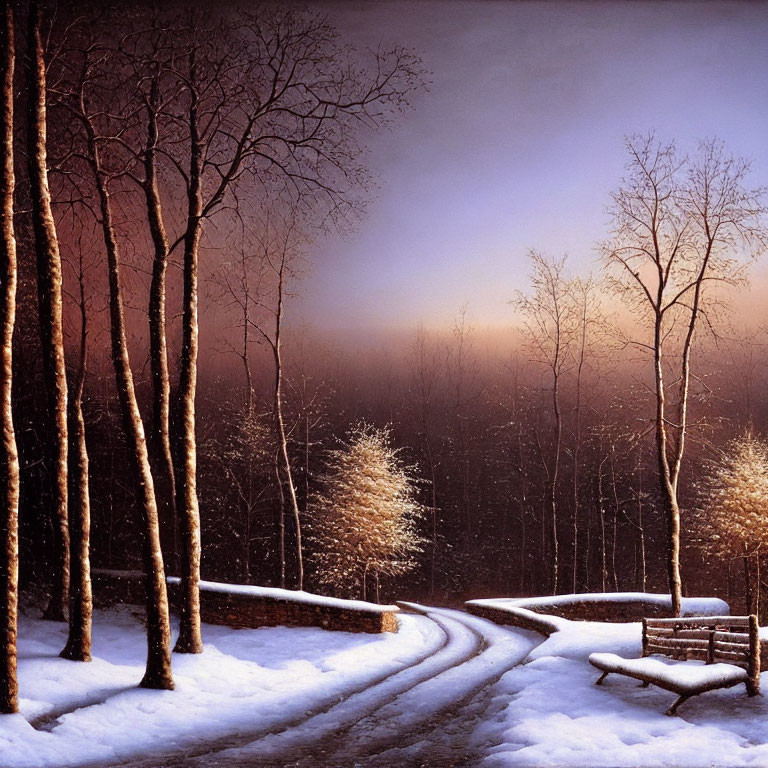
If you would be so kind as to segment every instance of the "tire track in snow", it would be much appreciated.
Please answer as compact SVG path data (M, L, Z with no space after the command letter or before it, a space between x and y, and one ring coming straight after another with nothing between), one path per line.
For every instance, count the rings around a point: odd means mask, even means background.
M457 611L425 608L416 604L400 603L438 623L449 636L448 649L441 668L426 675L420 664L421 675L405 684L393 679L350 698L292 730L273 735L243 747L208 754L186 764L201 766L291 766L352 765L358 760L417 743L438 727L447 714L461 708L479 692L495 682L508 670L522 661L537 643L531 636L501 628L485 620ZM390 764L405 765L400 760ZM332 744L330 751L322 748Z
M449 610L439 610L438 615L460 617L461 621L482 636L484 648L480 654L458 667L448 670L437 678L428 681L378 712L375 717L360 722L345 735L346 744L331 756L332 765L340 765L355 758L380 757L394 749L401 756L408 753L408 747L426 741L427 748L435 748L429 737L474 704L489 704L488 697L483 694L509 670L523 661L534 647L544 640L534 635L526 636L471 615ZM404 766L408 763L402 757L394 761L388 761L378 764ZM433 753L427 765L453 765L458 763L435 763ZM464 746L470 733L465 733ZM416 764L421 765L423 760L418 759ZM442 747L441 738L436 741Z
M454 654L450 647L451 634L445 631L440 622L431 620L441 628L442 638L440 644L428 646L424 652L415 656L412 662L363 681L342 691L337 690L323 698L319 696L313 699L314 708L298 717L276 717L261 727L227 734L215 739L189 744L185 747L154 753L151 757L141 758L127 756L110 764L112 768L119 766L130 766L134 768L157 768L160 764L166 768L196 764L196 758L203 759L226 750L250 744L291 729L299 728L305 723L346 703L349 699L388 683L393 679L401 680L403 676L408 675L429 665L429 671L424 672L423 677L434 673L433 659L443 659L446 654ZM89 764L82 768L103 768L103 764ZM452 662L449 658L445 663L449 666Z

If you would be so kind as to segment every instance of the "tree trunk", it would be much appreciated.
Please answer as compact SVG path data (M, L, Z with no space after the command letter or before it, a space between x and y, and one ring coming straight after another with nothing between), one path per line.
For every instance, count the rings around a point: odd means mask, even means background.
M603 488L603 466L606 459L601 459L598 466L597 490L598 498L598 505L600 516L601 548L601 592L605 593L607 588L607 552L606 529L606 524ZM602 453L602 434L601 432L599 443L598 456Z
M153 400L151 441L157 485L161 490L157 494L161 516L161 539L166 565L174 573L178 568L178 556L175 476L170 435L170 383L167 348L166 313L166 278L169 244L164 222L157 177L156 158L158 142L157 112L159 108L159 92L158 75L152 80L147 111L147 143L144 158L145 177L143 186L154 253L148 312L149 324L150 359L153 385Z
M611 560L612 575L614 591L619 592L618 575L616 564L618 523L618 519L620 511L615 472L615 447L612 442L610 458L611 480L614 504L614 512L612 524L612 537Z
M297 568L297 589L302 591L304 576L301 523L298 503L288 448L282 402L282 375L281 336L283 309L284 272L282 266L279 273L278 294L278 305L276 315L275 336L273 348L275 367L275 378L274 401L275 415L278 431L279 449L283 464L283 470L288 488L288 496L290 501L295 533Z
M278 509L278 538L279 560L280 571L279 584L280 588L285 588L286 584L286 559L285 536L285 500L283 486L280 474L279 453L276 451L274 455L274 471L279 504Z
M667 454L667 436L665 406L665 397L661 347L662 343L661 317L658 315L655 327L654 348L656 411L656 446L662 498L662 505L667 523L667 566L672 612L674 616L681 616L682 586L680 572L680 514L677 498L676 484L672 477Z
M573 459L573 556L572 579L572 592L577 593L578 569L579 533L579 519L580 503L579 484L581 433L581 401L582 379L586 350L587 328L587 301L585 295L581 316L581 334L579 356L579 362L577 367L576 386L575 421Z
M520 538L520 578L519 587L521 595L525 593L525 581L527 561L527 541L526 522L527 488L526 475L524 467L522 441L520 429L519 423L517 439L520 479L519 508L521 525Z
M29 108L27 142L32 214L34 228L37 260L37 283L43 369L48 423L47 453L54 521L55 571L51 600L44 614L47 619L64 621L69 588L68 481L67 388L63 339L62 308L62 270L55 222L52 212L47 170L46 127L46 72L41 35L41 12L37 1L33 0L30 7L28 53L28 102Z
M557 500L557 485L559 474L560 458L562 438L562 421L559 398L559 375L555 372L553 387L553 411L555 420L554 437L554 448L553 467L551 475L550 494L550 506L552 533L552 574L553 588L552 593L557 595L559 586L559 546Z
M755 614L760 619L761 597L761 577L760 558L759 554L755 554L755 598L754 602L755 606L755 610L751 612Z
M120 277L120 263L118 245L112 221L111 202L99 157L99 150L92 124L87 117L85 106L81 105L100 207L102 230L106 249L108 266L111 349L117 389L128 447L128 454L135 485L136 494L144 515L143 555L146 596L146 611L148 654L145 674L139 686L146 688L171 690L174 686L171 669L169 607L159 532L159 521L145 433L136 398L127 342Z
M242 349L240 356L243 364L246 387L246 411L249 421L253 415L254 397L253 383L249 355L249 333L250 325L249 321L250 295L245 261L244 257L242 262L243 274L244 297L242 306L243 314L242 320L243 324Z
M67 642L60 655L64 658L79 661L91 661L92 593L89 552L90 548L90 525L89 462L86 442L85 423L82 410L82 403L87 364L87 337L88 333L85 290L81 252L79 278L79 301L81 320L80 355L73 394L70 404L69 422L70 452L70 477L69 524L71 536L71 558L73 570L70 586L69 619L69 634Z
M198 348L198 253L201 234L203 206L202 197L203 147L198 131L198 104L195 91L191 89L189 113L190 143L190 165L187 201L187 227L184 239L182 343L178 394L181 431L181 457L177 485L177 508L181 530L181 584L180 631L174 651L181 653L200 653L203 649L200 621L199 581L200 577L200 531L199 510L196 486L196 419L195 406ZM196 79L196 64L193 56L191 63L191 81Z
M434 597L436 588L437 547L438 543L438 523L436 499L436 472L430 442L425 430L425 440L430 480L430 485L431 503L430 507L431 525L431 548L430 571L430 597Z
M643 485L642 459L639 446L638 447L638 489L637 493L638 517L638 525L642 573L641 589L642 593L646 591L647 581L646 544L643 517L643 507L642 503Z
M0 554L0 715L18 712L17 653L18 589L18 537L19 465L12 411L12 347L15 318L17 274L16 245L13 214L14 208L13 91L15 56L14 21L11 0L4 0L2 25L0 29L0 57L3 75L2 90L2 161L0 165L0 204L2 208L2 238L0 242L0 363L0 432L0 529L3 535Z
M755 591L752 582L752 571L750 559L750 556L745 555L743 559L744 568L745 610L748 615L755 613Z

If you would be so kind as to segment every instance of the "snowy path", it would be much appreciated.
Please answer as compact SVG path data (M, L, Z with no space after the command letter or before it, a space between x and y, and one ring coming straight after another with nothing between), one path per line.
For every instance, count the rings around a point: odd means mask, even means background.
M460 765L466 742L462 721L464 717L477 718L478 700L485 701L484 690L525 657L542 639L532 633L506 629L462 612L409 605L436 623L445 632L446 642L441 649L421 662L348 697L343 701L279 732L251 736L248 743L194 755L188 751L165 765L230 766L350 766L363 758L368 765L437 764L438 753L442 764ZM443 732L448 722L448 728L457 738Z
M99 611L95 625L93 663L81 664L60 659L57 654L66 636L66 626L24 616L20 641L21 714L0 717L0 768L53 768L95 766L290 768L478 768L618 766L729 766L768 766L768 696L746 697L742 688L711 692L688 702L680 718L663 715L671 700L669 692L620 679L595 687L596 673L587 660L591 652L611 652L629 658L640 656L641 625L559 621L559 629L546 640L532 633L501 627L462 612L418 607L422 615L401 615L399 633L370 635L286 627L239 630L206 625L203 655L174 657L175 692L136 689L144 665L144 630L130 609ZM763 692L768 691L768 671L764 673Z
M89 665L70 662L57 656L65 638L66 626L25 616L20 637L21 714L0 718L0 768L62 768L63 766L312 766L474 765L476 758L487 754L489 744L477 744L469 737L483 717L496 681L523 659L541 640L540 636L500 627L462 612L411 606L415 613L400 615L400 632L380 635L328 632L315 628L265 628L245 631L205 625L205 650L200 656L174 656L175 691L149 691L135 687L143 671L145 637L132 609L99 611L94 626L94 660ZM472 744L474 762L464 762L463 756ZM447 751L451 760L438 760Z

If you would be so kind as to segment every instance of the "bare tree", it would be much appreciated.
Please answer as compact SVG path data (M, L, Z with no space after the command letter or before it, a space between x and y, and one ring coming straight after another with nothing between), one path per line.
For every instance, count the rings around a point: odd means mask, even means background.
M275 178L288 185L311 207L337 217L353 207L348 192L366 177L359 163L355 134L358 126L376 127L406 103L407 94L421 83L420 65L403 49L377 53L371 75L350 63L347 52L336 43L334 30L322 17L281 9L262 9L239 14L235 24L207 27L196 14L188 14L177 33L178 45L173 68L179 98L170 112L174 135L164 143L163 155L181 180L186 198L186 214L181 233L168 251L181 246L183 253L183 315L178 400L181 463L176 472L177 510L181 525L181 628L175 650L194 653L202 650L199 613L200 534L196 481L195 416L198 346L198 273L199 249L205 221L220 210L235 188L251 179L262 185Z
M253 583L253 569L254 523L256 512L269 487L266 469L271 466L272 426L268 415L245 410L238 404L234 404L231 409L222 412L222 416L228 415L234 423L234 428L221 440L210 438L201 445L208 464L215 466L218 476L226 477L226 489L234 498L243 518L232 525L241 548L238 559L241 566L240 577L246 584ZM233 509L235 505L229 504L228 508Z
M18 540L19 464L12 410L12 386L13 370L12 359L16 304L17 267L14 222L14 95L15 37L13 3L9 0L4 0L2 7L2 23L0 27L0 70L3 74L2 87L2 162L0 166L0 203L2 207L2 237L0 241L0 338L1 342L0 399L0 413L2 436L0 443L0 526L4 537L0 547L0 714L18 712L17 651L18 593Z
M63 337L62 304L62 267L55 221L53 217L48 179L47 144L46 66L42 40L42 13L37 0L32 0L29 13L28 46L29 65L27 69L28 109L27 145L30 186L37 261L38 302L47 410L50 432L48 447L49 472L54 512L54 530L56 569L51 600L45 612L45 618L65 621L70 576L68 514L68 477L67 386Z
M519 294L516 305L525 319L527 340L536 361L544 365L551 380L551 398L553 419L552 446L549 457L545 463L548 485L548 499L551 533L552 590L556 595L559 585L559 546L558 485L561 465L563 422L561 391L563 376L573 366L573 343L577 327L573 304L569 292L569 286L564 273L566 259L552 260L535 251L530 251L532 269L532 294Z
M78 255L76 271L78 294L76 298L80 323L79 357L74 379L74 387L70 388L69 419L69 438L71 442L69 454L69 482L70 488L69 515L72 573L70 581L69 622L69 635L61 657L79 661L89 661L91 656L92 591L90 568L90 522L89 461L86 440L86 430L82 407L88 357L88 306L86 282L86 268L82 243L78 241Z
M585 278L577 277L570 281L568 288L569 299L574 322L574 360L575 392L573 438L571 453L573 468L572 501L573 505L572 516L572 592L577 592L580 534L579 519L581 507L581 455L584 401L583 390L584 377L587 371L589 357L594 356L596 343L604 336L605 320L600 302L597 283L589 276Z
M446 365L453 396L454 435L456 444L456 454L460 462L460 506L464 521L464 527L467 546L471 538L473 522L472 518L471 463L470 437L468 428L470 403L477 397L477 361L474 351L474 329L469 319L468 306L465 304L460 307L451 327L451 342L448 347Z
M614 235L602 248L607 269L621 298L645 320L648 336L627 342L650 353L653 359L655 412L654 427L660 490L668 529L667 568L673 611L679 616L682 593L680 570L680 513L678 489L688 433L692 354L700 323L712 329L719 299L715 286L738 284L743 277L738 258L744 246L762 248L767 237L761 220L764 213L763 190L745 188L750 165L728 154L721 142L714 140L702 142L694 158L681 158L673 144L663 144L652 135L627 139L628 173L613 197Z
M272 328L268 330L258 316L247 316L247 321L257 332L270 349L274 364L273 410L277 443L275 475L281 499L286 488L294 527L296 552L297 588L303 590L304 576L304 565L301 518L296 486L288 444L289 438L284 408L283 328L285 304L288 293L288 281L296 275L297 262L301 255L303 237L295 226L296 212L290 211L288 216L281 218L276 225L273 217L267 217L261 232L257 237L261 262L268 270L266 281L270 287L263 289L257 305L272 317ZM285 566L284 539L281 535L281 582L284 581Z
M82 128L81 146L74 157L90 171L96 196L97 218L102 233L107 259L112 359L135 491L144 516L143 554L146 595L148 656L145 674L140 685L147 688L172 689L174 685L171 672L169 611L162 553L160 544L158 512L144 429L136 397L128 348L121 278L121 262L117 234L114 226L110 185L122 175L122 169L111 166L105 160L105 155L114 161L114 153L107 152L112 141L111 115L97 104L101 98L102 67L109 68L110 54L88 38L87 31L81 49L72 48L70 65L71 79L61 85L61 103L79 123Z
M134 136L130 131L121 132L121 146L133 161L127 174L142 190L153 251L151 280L148 306L150 361L153 388L152 415L150 441L153 475L156 479L156 495L162 520L161 539L167 563L176 571L178 555L176 536L176 485L170 428L171 394L167 339L166 294L167 270L171 248L163 210L159 179L159 162L163 149L161 131L164 115L178 95L178 81L169 70L174 56L172 26L163 23L156 9L148 29L126 36L118 46L121 61L128 67L132 77L129 87L134 89L125 108L125 124L134 128L135 138L134 145L122 139L122 135Z
M438 509L437 500L438 492L437 469L439 463L434 425L435 411L442 393L439 384L439 377L441 366L441 357L438 345L431 339L423 325L419 323L411 349L411 375L413 384L410 388L414 394L414 404L417 414L418 431L425 463L425 469L429 483L430 549L430 595L435 595L439 536L438 527Z

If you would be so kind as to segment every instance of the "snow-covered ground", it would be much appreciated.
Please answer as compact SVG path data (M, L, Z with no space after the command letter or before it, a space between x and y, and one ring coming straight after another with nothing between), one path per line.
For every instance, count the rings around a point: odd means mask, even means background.
M174 656L175 692L144 691L135 687L143 672L145 648L141 624L128 608L96 612L93 663L81 664L56 657L65 640L65 626L24 616L21 623L20 654L21 715L0 717L0 766L109 766L128 761L151 765L415 766L477 765L486 768L509 766L768 766L768 701L762 697L748 698L741 687L702 694L683 705L677 718L663 715L675 695L614 675L600 687L593 685L599 674L586 660L591 652L610 652L629 657L640 656L640 625L558 621L558 630L548 639L453 611L427 609L427 616L400 614L400 633L376 635L340 633L308 628L265 628L245 631L205 625L205 652L200 656Z
M628 658L641 656L641 629L639 624L613 624L560 621L561 629L532 651L527 662L506 674L495 686L492 701L470 737L477 751L488 755L478 763L484 768L521 766L768 766L768 700L762 696L747 698L743 686L706 693L685 702L676 718L663 714L676 695L655 687L642 688L636 680L611 675L601 687L593 685L600 673L587 663L590 652L612 652ZM763 685L768 692L768 674L763 674Z
M148 691L135 688L143 673L146 649L142 626L129 609L95 612L93 662L79 663L57 658L66 638L66 625L24 617L20 624L19 653L20 715L0 716L0 766L58 766L90 763L104 765L206 741L215 741L255 727L280 728L294 720L303 719L314 709L332 704L386 676L418 662L445 644L445 635L434 622L419 616L402 616L400 632L374 635L332 632L311 628L272 628L233 630L226 627L204 625L205 649L201 656L174 655L175 691Z

